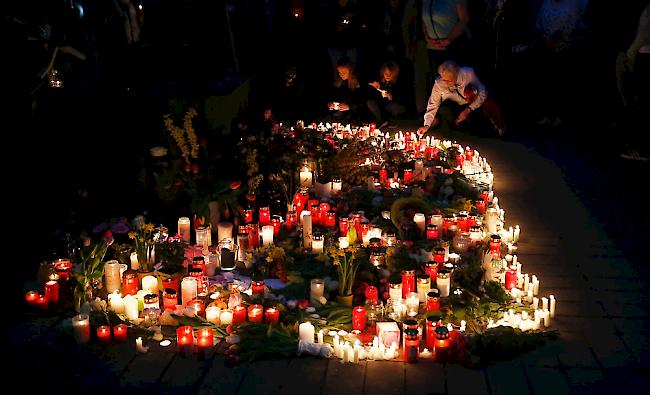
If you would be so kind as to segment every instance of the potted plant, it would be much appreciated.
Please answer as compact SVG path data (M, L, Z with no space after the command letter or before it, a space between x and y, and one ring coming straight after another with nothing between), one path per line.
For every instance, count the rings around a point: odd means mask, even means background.
M338 292L337 301L341 304L347 306L352 306L352 297L353 299L352 289L355 279L357 270L360 262L357 258L358 250L356 246L353 245L345 249L342 249L332 246L328 249L328 254L330 255L333 264L336 268L338 276Z
M73 275L76 283L74 294L74 306L76 311L80 311L81 306L86 302L92 302L102 287L102 278L104 270L104 258L110 245L113 243L112 231L107 231L99 242L93 242L90 238L84 239L84 246L80 249L79 254L80 270Z
M153 224L149 223L145 223L144 216L137 216L133 221L133 228L128 234L129 238L133 240L134 246L134 250L137 255L139 267L138 274L140 280L147 275L151 275L153 272L153 266L155 262L154 252L155 242L154 237L156 232Z
M159 289L163 289L163 279L173 277L178 282L180 281L183 275L185 268L183 264L185 259L185 251L186 243L182 242L180 235L175 235L177 236L161 237L156 244L156 259L162 266L158 271Z

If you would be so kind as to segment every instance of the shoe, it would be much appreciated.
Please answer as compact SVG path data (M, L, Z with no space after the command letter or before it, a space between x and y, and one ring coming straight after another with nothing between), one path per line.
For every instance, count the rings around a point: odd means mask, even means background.
M643 161L648 161L649 159L648 157L642 156L641 156L637 150L630 150L620 154L621 158L632 160Z

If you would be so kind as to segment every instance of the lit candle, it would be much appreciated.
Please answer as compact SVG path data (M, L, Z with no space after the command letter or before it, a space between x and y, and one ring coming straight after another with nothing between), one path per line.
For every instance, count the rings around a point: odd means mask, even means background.
M176 329L177 341L178 350L180 354L184 356L188 355L192 352L194 343L193 327L189 326L181 326Z
M334 194L334 195L341 191L342 187L342 183L341 179L337 178L336 178L332 180L332 185L331 190L332 188L332 194Z
M312 253L322 253L324 249L324 238L322 234L318 233L314 233L313 235L312 233Z
M310 249L311 245L312 237L311 239L312 231L312 220L311 215L309 211L304 211L301 213L301 217L303 228L303 245L305 249Z
M137 254L136 252L132 252L130 255L130 259L131 267L132 270L139 270L140 266Z
M120 293L117 290L113 292L114 293L108 295L108 300L111 311L112 311L118 314L124 314L125 310L124 301Z
M417 293L415 292L410 292L407 297L406 300L407 315L411 317L417 316L419 308L419 297Z
M188 303L188 306L192 307L194 309L196 316L204 316L205 312L205 303L200 299L194 299Z
M397 282L393 282L389 283L389 295L390 299L395 300L393 301L401 300L403 295L402 294L402 285L401 281Z
M197 351L200 357L204 358L208 356L212 350L214 345L214 330L210 328L202 328L197 330L196 334L197 336Z
M104 263L104 268L105 284L108 293L112 293L120 289L121 284L120 269L120 263L116 260L110 260Z
M123 299L124 305L124 309L127 319L132 320L136 320L139 316L138 301L136 297L132 295L126 295Z
M520 226L518 225L516 225L514 230L513 237L513 243L517 243L520 237Z
M251 287L252 293L253 295L264 294L265 290L265 285L264 280L253 280L251 283Z
M201 247L202 250L208 250L208 249L212 243L211 240L211 230L210 226L202 225L196 227L195 231L196 237L196 244Z
M157 278L151 275L149 275L142 278L142 289L148 293L149 294L158 294L158 282Z
M420 231L422 233L426 232L425 231L425 226L426 218L424 214L422 213L418 213L414 214L413 220Z
M402 298L407 298L410 293L416 291L415 282L415 270L401 270L402 288Z
M550 313L550 317L554 318L555 317L556 305L556 300L554 296L555 295L549 295L549 305L550 303L549 309Z
M340 237L338 238L339 244L339 248L341 249L345 249L349 247L349 241L347 237Z
M248 307L248 319L250 322L261 323L263 318L263 306L258 304L253 304Z
M299 325L299 340L300 340L307 343L314 343L314 339L315 329L313 325L309 322L304 322Z
M142 337L138 337L137 339L136 337L136 348L137 352L141 353L145 353L147 352L149 347L145 347L143 344L143 340Z
M263 246L273 245L273 235L274 227L271 225L266 225L262 227L262 236Z
M511 290L516 287L517 279L517 270L516 266L510 266L509 270L506 271L505 276L505 287L507 290Z
M435 289L427 293L426 307L426 311L428 312L435 311L439 311L440 309L440 295L439 290Z
M231 325L233 320L233 314L232 310L228 309L225 309L221 311L219 318L221 325Z
M497 230L497 226L498 214L496 209L492 207L491 207L486 210L485 217L485 223L487 227L490 234L496 234Z
M448 297L450 293L450 288L451 280L449 271L446 269L442 269L438 271L438 273L436 282L436 286L439 291L441 297Z
M317 334L317 341L319 345L323 345L324 339L324 332L321 328Z
M437 239L439 236L439 231L437 225L433 224L428 224L426 227L426 231L427 239L432 240Z
M89 343L91 337L89 316L86 314L80 314L73 317L72 320L73 333L75 341L79 344Z
M259 225L261 226L265 226L270 224L271 213L270 212L270 207L266 206L259 208Z
M312 178L313 174L309 168L306 165L301 168L300 173L300 186L303 187L311 187L312 185Z
M46 282L44 286L44 293L46 298L48 299L49 303L56 305L59 301L59 285L58 281L52 280L47 282Z
M25 293L25 299L28 305L32 307L35 307L38 300L39 294L37 291L31 290Z
M226 239L230 239L232 238L233 224L229 222L219 222L217 225L218 237L218 241L220 241Z
M273 324L275 324L279 322L279 310L275 307L268 307L265 311L265 319L266 323Z
M102 345L107 345L110 343L111 335L111 330L109 326L107 325L102 325L97 328L96 332L98 343Z
M177 296L177 292L173 289L169 288L165 288L163 295L163 308L166 310L175 310L176 306L178 302Z
M233 307L232 311L233 311L232 315L233 315L232 321L233 325L238 325L238 324L246 322L246 319L247 311L245 307L241 305L238 305Z
M127 328L128 328L126 324L118 324L114 326L113 327L113 337L116 342L123 342L127 341L128 338L127 333Z
M426 303L427 294L431 289L431 282L430 277L427 273L423 275L418 275L417 280L417 291L420 303Z
M206 319L207 321L216 325L220 324L220 319L221 308L220 308L216 306L210 306L205 309Z
M324 294L324 280L322 279L316 278L311 280L310 296L310 300L312 304L320 304L320 301Z
M190 227L191 223L189 218L187 217L181 217L178 219L178 223L177 225L178 229L178 233L180 236L182 241L188 243L190 243L190 234L191 236Z
M181 300L183 305L185 305L197 297L198 291L197 292L198 287L196 278L192 277L184 277L181 283Z
M138 284L137 271L130 269L132 270L127 270L123 273L122 282L122 287L124 295L135 295L138 290Z
M366 308L363 306L355 306L352 311L352 329L361 331L366 328Z

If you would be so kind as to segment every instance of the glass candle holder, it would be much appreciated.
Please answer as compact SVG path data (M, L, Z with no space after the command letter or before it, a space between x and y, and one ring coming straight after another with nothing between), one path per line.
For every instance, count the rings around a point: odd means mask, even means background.
M505 274L505 288L510 291L514 288L516 288L517 282L517 267L513 265L509 267Z
M241 305L237 305L239 306L234 306L232 310L232 321L233 325L236 325L245 322L246 320L247 311L245 307Z
M409 317L414 317L418 315L419 309L419 303L420 303L418 294L415 292L411 292L407 295L406 302L406 312Z
M417 275L417 292L419 299L420 303L425 303L427 295L431 288L431 280L428 274Z
M384 264L384 253L380 251L372 251L370 255L370 262L374 267L378 267Z
M437 327L442 325L442 320L441 322L440 316L435 315L427 316L426 323L426 328L425 332L426 342L427 347L432 350L435 350L436 340L437 339L435 331Z
M324 238L322 234L315 231L312 235L312 253L316 253L318 254L323 253L324 249Z
M224 239L219 242L217 246L218 260L218 265L222 271L231 271L235 269L238 258L239 246L231 239ZM249 235L250 238L250 232Z
M324 225L329 228L334 228L336 225L336 211L330 210L326 213L326 216Z
M391 281L389 284L389 293L390 299L395 300L401 300L403 296L402 286L402 282L400 281Z
M349 226L349 219L346 217L342 217L340 218L339 219L339 235L342 237L346 237L348 232Z
M437 278L437 274L439 265L439 263L435 261L429 261L425 263L425 265L424 270L426 274L428 274L430 278L430 280L435 279Z
M264 206L266 207L261 207L260 206L258 216L259 214L259 225L261 226L265 226L270 224L271 216L270 211L270 207Z
M428 224L426 228L426 231L427 239L431 240L438 239L439 237L439 233L438 226L434 224Z
M263 319L264 314L264 310L262 305L258 304L253 304L248 307L248 320L251 322L257 323L261 323Z
M78 314L72 318L72 322L73 332L74 338L77 344L82 344L90 342L91 334L89 316L86 314Z
M203 276L206 274L206 266L205 257L202 255L198 256L196 256L192 258L192 269L200 269Z
M251 282L251 286L252 294L255 295L264 294L265 290L265 284L264 280L254 280Z
M189 275L196 280L197 288L197 296L203 296L207 295L207 277L204 275L202 270L198 268L194 268L189 270Z
M111 330L110 326L106 325L104 325L97 327L96 332L96 333L98 344L102 345L106 345L110 344L111 336Z
M194 340L194 331L192 326L181 326L176 329L178 351L182 356L186 356L191 354L193 350Z
M275 324L279 322L279 310L275 307L267 307L265 311L265 319L266 323L273 324Z
M201 225L195 228L196 236L196 241L197 245L201 246L202 250L207 251L211 244L211 226Z
M450 293L450 286L451 282L450 271L444 267L443 269L439 269L437 277L436 286L439 292L441 297L448 297Z
M281 217L277 215L272 215L271 218L270 222L272 227L273 227L273 233L274 237L280 236L279 235L280 231L282 222L282 218Z
M310 300L311 304L321 305L321 298L323 298L324 294L325 287L324 280L319 278L315 278L311 280L310 296Z
M404 332L404 341L403 356L404 362L411 363L416 363L418 358L419 352L419 335L417 329L406 329Z
M178 301L177 291L171 288L166 288L164 289L163 298L163 306L164 310L175 310Z
M288 211L287 213L285 225L288 231L292 231L296 228L298 219L298 216L296 211Z
M158 295L156 294L148 294L144 296L144 301L143 308L159 308L159 302Z
M406 298L412 292L416 292L415 281L415 270L402 270L401 274L402 282L402 298Z
M425 312L440 311L440 295L439 290L435 289L427 293L427 297L425 309L427 311Z
M136 295L139 287L138 282L137 271L129 269L123 273L122 281L123 293L125 295Z
M128 339L128 328L126 324L118 324L113 326L113 337L116 342L126 342Z
M196 340L197 350L199 357L203 359L211 355L214 345L214 330L211 328L201 328L196 331Z
M362 331L366 328L366 308L363 306L355 306L352 311L352 329Z
M498 235L494 234L490 236L489 247L489 249L490 253L496 256L500 256L501 252L501 237Z
M434 250L434 257L433 255L434 260L438 265L440 268L445 262L445 258L446 252L444 248L442 247L436 247Z

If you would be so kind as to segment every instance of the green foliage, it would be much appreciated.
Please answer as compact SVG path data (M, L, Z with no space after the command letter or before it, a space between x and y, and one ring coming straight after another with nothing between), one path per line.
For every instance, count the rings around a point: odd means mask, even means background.
M242 339L238 345L239 353L242 360L251 361L281 357L290 357L296 355L298 348L297 330L298 322L294 325L286 325L282 324L274 325L269 325L257 324L246 322L238 327L238 333Z
M471 337L470 345L473 353L481 357L481 362L488 362L492 360L506 360L514 358L538 347L542 345L547 341L556 339L558 335L557 331L536 331L522 332L521 330L508 327L501 326L489 329L484 332Z

